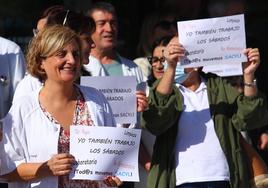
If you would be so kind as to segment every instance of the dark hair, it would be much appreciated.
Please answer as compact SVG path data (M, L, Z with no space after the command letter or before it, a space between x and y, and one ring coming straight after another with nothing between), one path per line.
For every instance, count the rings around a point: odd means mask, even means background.
M114 6L111 4L107 2L98 2L94 4L93 4L89 10L88 9L87 15L91 17L93 12L97 10L98 10L110 13L114 15L116 18L117 16L116 11Z
M152 87L154 82L157 80L154 76L152 72L152 71L151 69L151 73L148 77L147 83L149 87Z
M60 5L54 5L49 7L44 10L39 18L40 19L46 18L50 16L59 13L57 12L61 12L65 10L66 10L64 6Z
M170 41L174 36L170 35L171 36L165 36L159 39L156 39L153 43L153 45L151 49L151 53L153 56L153 51L154 51L156 47L161 46L167 46ZM153 71L153 69L151 69L151 73L148 78L147 82L149 87L152 87L153 83L157 80L154 76Z
M80 13L77 13L73 11L69 10L63 10L59 12L48 17L47 20L47 26L49 26L57 24L66 26L73 30L79 35L83 33L91 32L92 34L95 30L95 23L93 19L84 15Z
M155 40L153 43L151 50L151 54L153 54L154 49L158 46L167 46L170 41L174 36L172 35L168 36L165 36L161 38Z
M155 30L157 27L163 20L166 16L173 16L173 14L169 12L156 12L156 11L147 15L143 21L139 36L140 36L139 41L137 48L137 55L138 57L142 57L150 55L153 43L156 40L163 37L163 35L155 35ZM175 16L174 19L176 19Z

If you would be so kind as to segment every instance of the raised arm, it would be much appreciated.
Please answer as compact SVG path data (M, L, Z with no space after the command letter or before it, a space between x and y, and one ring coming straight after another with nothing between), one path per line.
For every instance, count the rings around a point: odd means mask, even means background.
M249 60L243 64L244 87L244 95L239 97L237 101L238 107L237 113L235 115L232 119L234 126L239 130L251 130L256 128L260 128L267 125L268 119L268 114L266 102L264 95L260 92L258 92L254 74L260 63L260 56L258 48L247 48L244 52Z
M257 93L257 87L254 74L260 63L260 56L258 48L247 48L246 50L245 48L245 53L249 61L244 64L244 95L249 97L251 96L255 96Z
M177 64L177 63L182 56L184 56L184 48L179 43L178 37L173 37L167 46L164 52L164 55L166 59L167 65L168 63L167 68L156 90L160 93L164 95L167 95L172 93L173 84L174 80L175 72Z

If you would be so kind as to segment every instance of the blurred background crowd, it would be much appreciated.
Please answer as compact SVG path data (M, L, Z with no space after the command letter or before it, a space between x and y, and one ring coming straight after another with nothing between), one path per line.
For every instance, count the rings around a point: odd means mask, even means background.
M213 17L245 13L246 34L248 46L257 47L261 50L261 62L268 61L268 46L266 45L268 41L268 24L268 2L263 0L256 1L250 0L164 0L123 0L106 0L115 6L118 15L119 27L119 32L118 51L124 56L130 59L134 59L138 57L144 56L140 46L144 36L142 29L142 25L145 19L154 13L157 15L164 14L172 14L175 20L187 20ZM36 1L26 0L22 1L18 0L0 0L0 36L7 38L15 42L24 50L33 35L32 31L36 26L37 21L44 10L49 6L57 4L63 5L71 10L85 13L93 3L98 2L98 0L34 0ZM258 80L258 86L266 93L268 93L268 86L266 86L268 79L266 72L267 68L267 63L261 63L261 69L260 67L257 74ZM170 22L165 22L159 25L168 31Z
M176 33L176 22L181 21L215 17L239 14L245 14L245 20L247 47L259 48L261 56L261 62L256 74L258 87L262 91L268 96L268 76L267 72L268 68L268 34L268 3L263 0L256 1L250 0L156 0L105 0L115 6L117 16L119 29L118 36L117 51L123 56L132 60L136 59L135 63L141 66L145 65L141 58L140 62L137 58L147 57L151 54L153 47L153 42L169 34L172 35ZM92 4L98 2L98 0L33 0L35 1L27 0L22 1L16 0L0 0L0 36L11 40L18 44L24 52L28 44L33 36L33 32L36 27L37 22L41 16L44 10L53 5L62 5L68 9L78 12L87 13ZM144 72L145 76L150 75Z
M137 47L143 21L149 14L156 11L160 13L167 12L171 13L175 16L177 20L185 20L220 16L241 13L245 13L246 23L246 30L248 37L252 37L259 42L266 43L268 39L267 33L268 29L267 20L268 22L268 9L267 2L263 0L257 2L252 0L178 0L145 0L110 0L109 2L115 6L119 20L119 50L121 54L132 59L136 58L138 56ZM32 36L32 30L35 26L38 19L43 10L52 5L59 4L76 11L86 12L92 4L99 0L34 0L36 1L28 0L21 1L19 0L14 0L10 1L6 0L0 0L0 35L3 37L8 38L19 44L23 49Z

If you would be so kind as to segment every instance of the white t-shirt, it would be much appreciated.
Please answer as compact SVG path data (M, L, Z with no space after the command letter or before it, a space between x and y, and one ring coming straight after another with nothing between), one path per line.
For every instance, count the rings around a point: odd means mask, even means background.
M176 185L180 185L186 183L213 181L229 181L229 170L226 158L221 147L214 128L214 123L211 117L206 86L204 82L202 81L199 87L196 91L192 91L178 84L179 89L183 96L183 111L177 126L179 126L177 139L176 140L176 150L177 154L176 161Z

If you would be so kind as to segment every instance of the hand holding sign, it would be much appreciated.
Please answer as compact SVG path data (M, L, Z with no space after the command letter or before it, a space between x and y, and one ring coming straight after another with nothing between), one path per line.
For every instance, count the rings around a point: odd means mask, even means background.
M144 91L136 91L137 105L137 112L143 112L148 106L148 100Z
M48 166L47 172L54 175L54 176L58 176L67 175L71 172L73 164L74 164L75 160L73 156L67 153L60 153L62 154L57 154L52 156L46 163L47 168Z
M167 67L172 67L172 68L177 66L177 62L185 55L185 50L182 46L182 45L177 42L179 41L178 37L173 37L169 43L166 47L165 52L164 50L164 55L169 66Z
M108 186L113 187L117 187L121 185L122 185L123 182L117 177L115 176L108 176L104 179L104 183Z
M244 53L247 55L248 60L249 61L244 64L244 74L253 74L253 76L260 63L260 56L258 48L249 48L247 49L246 49Z

